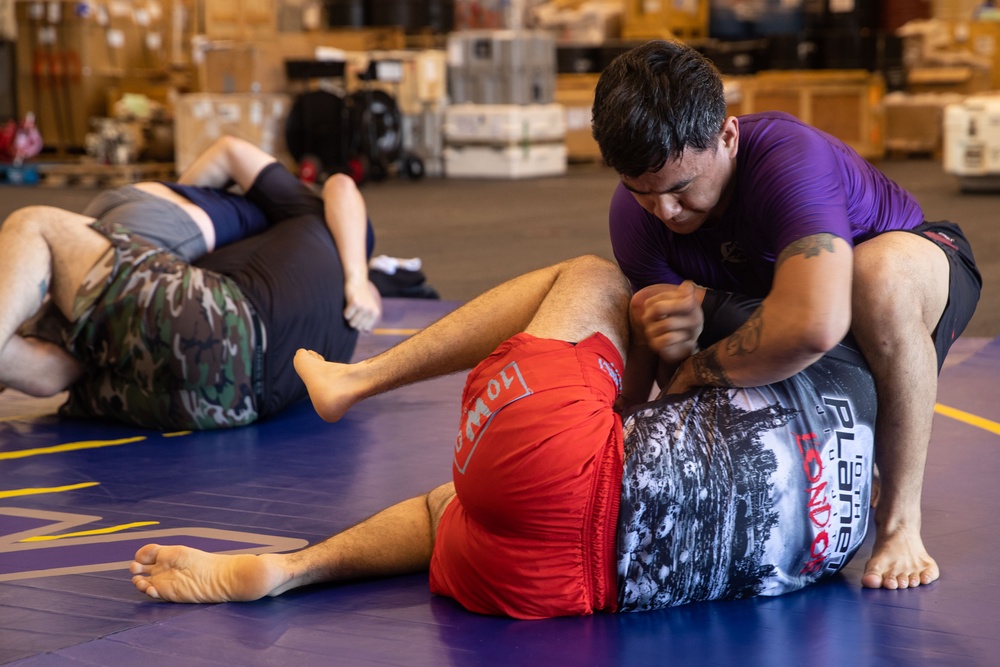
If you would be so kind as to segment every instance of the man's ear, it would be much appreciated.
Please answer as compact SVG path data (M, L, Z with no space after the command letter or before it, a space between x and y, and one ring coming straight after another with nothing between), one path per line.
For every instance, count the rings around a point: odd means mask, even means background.
M724 122L720 138L728 157L731 159L736 157L738 151L739 131L739 124L737 116L728 116Z

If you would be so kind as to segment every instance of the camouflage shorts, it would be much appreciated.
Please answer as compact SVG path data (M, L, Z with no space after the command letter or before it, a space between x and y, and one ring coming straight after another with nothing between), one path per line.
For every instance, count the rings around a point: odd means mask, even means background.
M155 429L206 429L245 425L258 419L253 379L255 343L254 314L239 287L225 276L191 266L114 223L97 221L90 226L107 237L113 245L104 259L92 268L77 294L67 345L87 367L85 377L73 386L63 412L66 416L107 417Z

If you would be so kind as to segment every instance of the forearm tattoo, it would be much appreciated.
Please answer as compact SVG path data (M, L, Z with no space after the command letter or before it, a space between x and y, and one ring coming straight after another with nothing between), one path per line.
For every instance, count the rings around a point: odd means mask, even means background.
M695 355L691 359L693 373L698 384L705 386L721 386L725 387L734 386L719 361L715 346Z
M762 308L758 308L751 315L746 322L725 340L726 352L731 356L740 356L753 353L759 348L762 335Z
M827 233L821 233L802 238L789 244L780 254L776 262L776 266L781 264L792 256L801 255L806 259L817 256L824 250L831 253L835 252L834 241L837 237L835 235Z
M44 278L39 284L39 302L44 301L45 298L48 292L48 281Z

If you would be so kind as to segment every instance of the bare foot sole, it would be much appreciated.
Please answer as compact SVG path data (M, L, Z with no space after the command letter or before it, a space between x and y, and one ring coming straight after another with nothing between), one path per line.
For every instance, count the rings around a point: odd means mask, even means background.
M254 600L281 592L281 586L288 581L279 564L280 556L269 554L258 556L246 554L234 555L214 554L183 546L163 546L152 544L140 548L130 568L136 588L150 597L174 602L205 603Z
M301 349L296 352L293 362L296 371L305 384L311 401L315 410L320 417L329 422L337 422L356 401L351 391L346 371L350 365L326 361L323 357L314 351Z
M925 550L918 534L915 538L906 535L899 534L883 539L877 538L871 556L867 562L861 584L867 588L884 588L892 590L918 587L932 583L939 578L940 572L936 563Z

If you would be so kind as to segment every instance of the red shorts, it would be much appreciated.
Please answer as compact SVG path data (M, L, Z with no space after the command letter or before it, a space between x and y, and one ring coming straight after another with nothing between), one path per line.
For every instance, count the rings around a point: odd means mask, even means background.
M439 524L430 570L431 591L454 598L471 611L528 618L589 614L596 610L614 611L617 603L616 530L623 464L622 422L612 407L619 393L623 364L620 354L607 338L598 333L577 344L520 334L508 340L469 374L463 398L463 413L455 449L453 476L457 497L448 505Z

